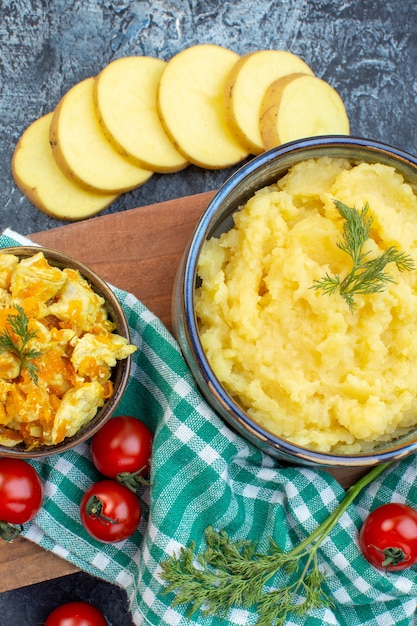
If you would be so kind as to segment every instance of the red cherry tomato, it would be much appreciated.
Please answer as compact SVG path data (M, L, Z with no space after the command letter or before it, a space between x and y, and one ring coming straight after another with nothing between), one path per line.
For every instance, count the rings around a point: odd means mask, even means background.
M24 460L15 458L6 458L0 458L0 520L13 524L19 525L29 521L35 516L41 506L43 498L43 486L40 477L34 468Z
M43 626L108 626L108 622L102 613L94 606L84 602L78 601L74 601L62 605L56 608L47 618Z
M122 472L133 473L138 472L145 476L149 471L153 440L152 432L142 421L130 416L117 416L106 422L103 426L94 436L91 443L91 454L94 465L105 477L114 478Z
M113 480L104 480L95 483L89 488L82 498L80 506L80 515L82 523L89 534L101 542L110 543L121 541L129 537L135 532L141 518L141 507L138 497L126 487Z
M376 568L388 571L396 571L405 569L417 563L417 511L408 505L397 503L389 503L379 507L371 512L362 526L359 536L359 546L366 559Z

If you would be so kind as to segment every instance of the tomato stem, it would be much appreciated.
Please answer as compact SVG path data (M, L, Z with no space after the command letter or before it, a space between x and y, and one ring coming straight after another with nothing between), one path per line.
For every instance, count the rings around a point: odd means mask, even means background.
M24 526L14 526L7 522L0 520L0 536L5 542L11 543L21 532Z
M372 547L379 552L384 555L384 559L380 565L387 570L390 567L394 567L401 564L406 563L411 557L407 556L401 548L392 546L381 549L371 544L367 547Z
M95 518L103 524L106 525L111 524L115 524L120 523L118 519L114 519L104 515L103 512L103 507L104 505L102 501L99 497L93 494L86 503L85 509L87 514L90 518Z
M404 552L400 548L394 547L390 547L383 550L383 553L385 557L384 561L382 562L382 566L386 568L398 565L406 562L409 558L407 558Z
M138 470L134 472L121 472L117 474L116 479L118 482L126 487L135 494L140 487L148 487L152 484L148 480L141 475L145 468L144 466Z

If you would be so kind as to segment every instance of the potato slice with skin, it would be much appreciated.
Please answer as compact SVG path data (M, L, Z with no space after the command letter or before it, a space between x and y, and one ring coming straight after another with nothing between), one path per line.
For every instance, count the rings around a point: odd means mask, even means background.
M168 61L160 80L158 94L158 109L163 125L177 149L193 164L210 169L219 169L231 166L241 161L248 156L249 152L239 144L230 131L226 123L223 105L223 94L226 78L239 57L234 51L212 44L199 44L183 50Z
M241 144L256 156L264 151L264 146L260 130L259 119L262 100L267 89L274 81L284 76L295 73L303 73L314 75L310 67L298 56L290 52L282 50L260 50L243 55L237 62L231 71L227 79L224 92L224 101L226 120L231 130Z
M90 77L80 82L70 89L63 97L56 108L52 119L50 131L50 140L55 160L66 176L90 191L105 193L119 193L139 187L152 176L152 172L134 164L120 154L109 142L100 125L95 108L93 91L95 77Z
M267 150L279 145L298 139L312 136L336 134L348 135L350 131L348 116L343 101L337 92L328 83L321 79L301 73L297 73L278 79L267 89L262 102L260 116L260 127L265 149Z
M163 128L157 110L157 94L160 77L166 65L165 61L156 58L143 56L133 56L117 59L106 66L96 78L94 85L94 95L98 118L106 136L118 151L141 167L160 173L176 172L183 169L189 164L187 159L177 151Z
M53 156L49 138L50 124L53 116L52 112L43 116L31 124L22 135L17 144L12 159L12 173L16 184L34 206L43 212L55 218L68 221L86 219L102 211L116 199L118 195L108 195L92 193L80 187L65 176L57 165Z

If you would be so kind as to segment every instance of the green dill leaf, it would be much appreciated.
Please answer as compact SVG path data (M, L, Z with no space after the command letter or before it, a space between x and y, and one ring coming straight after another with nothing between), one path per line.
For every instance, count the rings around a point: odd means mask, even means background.
M0 353L8 351L18 357L20 362L19 373L25 368L35 385L38 381L39 369L33 360L41 356L42 353L27 346L32 339L37 338L37 331L30 331L28 318L23 308L18 305L13 306L17 312L15 315L8 315L7 320L11 331L6 327L0 335Z
M37 384L38 382L39 369L35 363L33 363L25 358L22 363L23 363L21 370L26 369L34 383ZM36 356L40 356L42 354L40 353L36 353ZM37 358L33 356L32 356L31 358Z
M19 351L8 329L5 329L3 333L0 336L0 352L3 352L7 351L11 352L17 356L19 356Z
M323 294L331 295L338 291L353 313L356 305L355 296L362 293L367 295L384 291L390 283L394 282L393 277L385 272L386 266L391 263L395 263L399 272L415 270L415 263L411 256L397 249L393 246L383 251L381 255L371 259L367 258L369 253L364 250L365 243L369 240L373 217L369 212L368 203L359 211L335 199L335 205L340 215L344 218L343 231L343 240L335 245L350 256L352 261L352 269L343 279L338 275L331 276L327 271L324 277L313 282L312 288L322 290Z
M253 607L258 613L257 626L285 626L289 612L296 617L304 616L313 608L332 606L332 601L323 588L325 573L319 569L317 557L318 548L359 493L390 466L390 462L374 467L348 490L344 498L327 518L308 536L288 552L283 552L272 538L266 555L256 552L256 543L246 540L233 541L225 531L217 531L208 526L205 534L206 548L197 555L195 542L191 542L187 548L181 548L178 555L173 554L166 560L161 562L161 577L167 584L163 593L174 592L173 607L182 604L187 605L187 615L191 618L198 610L203 615L225 616L232 607ZM277 589L268 587L271 577L280 571L285 581L282 587Z
M306 596L305 601L305 608L309 610L322 607L322 606L333 607L334 603L330 597L323 589L323 584L326 579L326 575L318 566L315 557L315 562L311 570L306 574L305 581Z

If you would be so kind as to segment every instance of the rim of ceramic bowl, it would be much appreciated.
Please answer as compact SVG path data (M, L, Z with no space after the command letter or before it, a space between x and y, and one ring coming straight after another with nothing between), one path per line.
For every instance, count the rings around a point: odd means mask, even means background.
M31 458L44 457L61 453L85 441L96 433L113 414L126 388L129 378L131 366L131 354L125 359L117 362L116 366L112 368L113 394L97 412L90 422L71 437L65 438L62 442L50 446L44 445L30 450L20 447L14 447L0 446L0 456L6 456L18 458ZM96 293L105 299L105 304L110 318L116 325L115 332L126 338L130 344L131 339L129 326L125 314L121 305L109 284L94 271L76 258L53 248L41 246L13 246L0 249L0 253L13 254L21 258L28 258L39 252L43 252L47 260L53 265L62 269L67 267L79 270L82 277L86 279Z
M200 341L197 318L194 312L194 299L197 276L197 264L201 248L205 240L228 229L223 227L219 229L215 218L219 207L227 206L230 214L249 199L256 190L269 184L284 174L295 162L324 155L321 151L326 150L326 156L346 158L353 162L387 162L395 167L414 188L417 184L417 158L406 152L381 142L350 136L326 136L304 139L286 144L255 157L229 177L211 200L199 221L190 240L185 254L183 266L182 296L183 332L186 336L187 349L192 353L185 356L191 368L190 358L197 364L202 380L197 380L201 387L205 385L214 396L221 414L231 425L237 420L239 427L248 433L250 440L256 439L277 451L278 456L313 465L320 465L325 467L370 466L403 458L417 451L417 432L399 439L372 451L344 455L307 449L275 435L258 424L230 397L211 369ZM266 180L255 182L259 170L268 171L268 165L270 170ZM201 389L208 400L207 390Z

